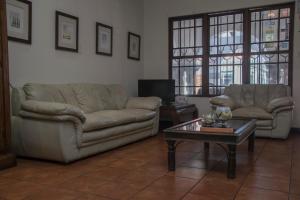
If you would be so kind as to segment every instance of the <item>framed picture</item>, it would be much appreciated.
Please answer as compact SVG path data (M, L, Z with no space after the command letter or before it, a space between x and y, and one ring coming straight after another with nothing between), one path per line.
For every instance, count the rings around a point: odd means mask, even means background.
M141 40L139 35L129 32L128 35L128 57L129 59L140 60L140 40Z
M78 39L79 21L78 17L73 16L59 11L56 11L56 21L55 48L59 50L64 50L69 51L78 52Z
M297 12L296 16L297 14L299 21L300 19L300 0L296 0L296 14ZM299 28L298 32L300 32L300 24L298 24L298 30Z
M31 44L32 22L32 4L30 1L24 0L7 0L6 2L7 18L7 25L8 39L14 41L30 44Z
M110 26L99 23L96 23L96 54L104 55L108 56L112 56L113 42L113 28Z

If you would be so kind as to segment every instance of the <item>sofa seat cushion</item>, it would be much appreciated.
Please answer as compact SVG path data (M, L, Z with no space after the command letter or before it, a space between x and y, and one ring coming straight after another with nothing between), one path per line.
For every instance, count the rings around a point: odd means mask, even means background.
M138 109L125 109L121 110L104 110L88 114L85 114L86 118L86 122L83 125L83 131L86 132L102 129L117 126L136 122L148 120L154 117L155 116L155 112L146 110Z
M124 137L140 132L141 130L145 130L149 129L150 131L153 127L154 121L153 119L145 121L133 123L120 125L99 130L96 130L88 132L84 132L82 135L81 141L84 143L96 142L94 143L103 142L108 140L112 140L119 137Z
M236 118L251 118L265 120L272 120L273 118L272 114L271 114L267 112L263 109L258 107L254 107L252 106L250 107L244 107L233 110L233 117Z
M273 120L257 120L256 123L257 127L273 127Z
M122 110L122 111L131 116L134 117L136 123L137 122L144 121L154 118L156 114L156 112L154 111L142 109L126 109Z

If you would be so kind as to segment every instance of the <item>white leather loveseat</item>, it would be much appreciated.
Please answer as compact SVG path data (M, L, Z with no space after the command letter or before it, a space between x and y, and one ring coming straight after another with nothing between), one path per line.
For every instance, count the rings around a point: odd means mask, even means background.
M12 107L13 111L12 122L12 127L13 147L17 155L63 162L67 163L87 156L101 152L142 139L143 138L157 134L158 130L160 98L154 97L135 97L129 98L123 88L119 85L108 85L81 83L75 84L38 84L31 83L25 84L23 88L14 88L12 94Z
M215 106L229 106L233 112L233 118L257 119L256 123L257 127L256 135L261 137L265 137L286 139L288 136L291 128L293 115L294 103L289 86L281 85L249 85L231 85L225 88L224 95L216 97L210 99L210 103Z

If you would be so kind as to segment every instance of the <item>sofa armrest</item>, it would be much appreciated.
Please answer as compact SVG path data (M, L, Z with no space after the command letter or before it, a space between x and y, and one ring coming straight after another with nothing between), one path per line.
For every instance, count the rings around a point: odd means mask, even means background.
M150 110L154 110L158 109L161 105L161 99L158 97L131 97L128 101L126 107L127 108L145 109Z
M82 127L83 122L77 117L70 115L49 115L37 113L21 110L19 113L19 116L23 118L39 120L53 121L60 122L64 122L68 121L72 122L76 125L77 129L78 127Z
M68 115L73 116L79 118L82 123L84 123L86 119L86 118L82 110L75 106L68 104L51 102L47 102L31 100L27 100L21 104L21 110L28 112L30 112L43 115L58 116L64 115L64 116Z
M294 102L292 98L290 97L280 97L282 98L278 98L271 100L267 106L267 109L266 110L271 113L272 112L275 110L276 110L281 107L292 107L294 106Z
M232 110L234 107L235 106L233 101L230 97L225 95L221 95L221 96L214 97L209 100L212 105L221 106L227 106L231 108Z

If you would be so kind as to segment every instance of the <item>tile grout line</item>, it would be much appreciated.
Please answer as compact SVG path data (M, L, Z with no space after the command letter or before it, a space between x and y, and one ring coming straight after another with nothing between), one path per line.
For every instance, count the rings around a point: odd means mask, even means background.
M292 174L294 159L293 161L294 157L294 145L295 145L293 141L292 145L292 149L291 162L290 170L290 174L289 181L290 179L289 184L289 190L288 199L290 200L291 192L292 178Z
M187 195L188 194L200 183L203 179L211 173L212 173L212 170L216 168L217 168L218 165L220 165L220 163L224 161L225 158L226 161L226 157L225 155L223 159L220 159L214 167L208 170L208 172L200 179L196 183L193 187L182 196L182 198L180 198L181 200L185 198ZM266 144L265 143L262 149L260 153L259 151L259 155L260 155L265 147ZM257 160L259 156L255 159L255 161ZM243 180L242 182L241 186L243 184ZM234 199L236 195L234 196L233 200ZM236 194L238 193L238 190L237 192Z
M218 162L217 160L217 164L216 162L215 166L208 170L208 171L202 178L197 181L193 187L191 187L191 189L186 192L180 199L181 200L185 198L200 182L211 173L212 173L212 170L216 168L222 161L223 163L224 158L225 160L226 158L225 154L222 160L221 158Z
M139 193L143 191L153 183L159 179L164 176L171 176L169 175L168 174L168 170L166 173L162 175L155 179L151 182L136 193L134 194L130 197L127 199L132 199L134 197ZM192 190L204 177L208 174L206 174L200 179L199 179L191 189ZM175 179L176 177L183 178L184 178L192 180L197 180L195 179L185 177L181 177L177 176L174 175ZM190 190L188 192L183 195L184 198L186 195ZM191 152L185 151L189 153ZM194 152L192 152L195 153L196 155L197 151L196 153ZM193 157L192 155L191 158ZM198 167L197 169L199 169Z
M203 177L196 182L194 186L190 187L192 188L186 192L180 199L181 200L185 198L199 183L207 176L209 175L207 174L210 174L212 169L213 169L219 165L222 161L223 160L221 160L217 162L216 166L212 168L209 170L208 171Z
M210 173L211 173L211 170L217 167L219 163L223 161L224 160L219 160L213 168L209 169L207 173L205 173L205 175L199 179L194 179L185 177L175 176L174 174L174 177L184 178L192 180L196 180L195 185L191 187L191 189L186 192L180 199L183 199L186 195L192 191L197 184L201 182L201 180L205 177ZM136 194L132 195L132 197L137 196L135 195L145 190L146 188L147 187L157 180L163 176L170 176L172 175L168 175L168 171L167 173L161 176L153 181L148 185L146 186L138 192ZM202 168L190 167L188 168L193 168L200 169ZM200 152L192 152L196 154L198 153L202 153ZM192 155L191 158L193 157ZM186 152L188 152L187 150Z
M186 192L180 199L181 200L185 198L200 182L211 173L212 173L212 170L216 168L224 159L220 159L215 165L215 166L208 170L208 171L202 178L197 181L193 187L191 187L191 189ZM224 158L226 157L225 155Z
M251 169L246 176L245 174L245 176L240 185L240 186L236 192L233 199L237 199L236 198L241 189L245 183L246 179L247 179L251 172ZM262 149L259 153L259 154L255 160L253 164L255 164L258 159L259 158L266 147L267 142L266 141ZM252 169L254 167L253 165Z
M134 197L139 193L143 191L145 191L146 187L147 188L153 183L162 177L166 175L165 173L164 175L162 175L155 179L145 186L139 190L137 190L139 191L129 197L128 199L132 199Z
M264 158L264 152L270 151L270 146L267 146L273 144L272 140L269 141L263 141L262 146L259 142L257 153L251 162L252 167L248 168L239 181L236 192L231 193L235 195L233 195L232 199L236 199L239 195L238 195L242 188L251 188L260 190L265 191L275 191L283 193L289 197L286 199L292 199L291 195L293 182L292 178L294 166L297 160L295 157L297 155L295 150L297 143L294 141L288 142L291 148L289 152L291 156L287 161L291 164L286 170L290 168L290 173L288 173L289 179L286 179L286 186L289 185L289 189L285 192L278 190L271 189L265 188L261 188L257 186L246 186L246 181L249 176L253 173L257 163ZM147 188L155 182L165 176L172 176L185 179L194 180L194 184L187 188L187 192L182 192L178 199L184 199L190 194L198 194L192 192L197 186L199 183L203 182L217 169L221 166L223 166L224 158L226 163L226 158L224 155L223 159L216 159L214 165L208 169L203 168L193 167L186 166L186 167L204 170L202 175L198 179L186 177L178 175L173 175L164 170L159 173L153 173L159 175L151 180L142 187L138 188L135 192L128 196L128 199L133 199L136 197L138 197L140 192L147 190ZM108 196L100 195L96 193L86 192L81 192L76 190L65 188L53 187L53 189L60 189L70 191L75 191L79 193L78 200L79 198L89 194L94 195L101 197L107 198L109 200L118 200ZM26 182L35 184L39 184L38 182L34 182L34 179L26 180L23 179L23 176L19 176L12 180ZM194 155L186 157L189 159L196 159L197 154L199 154L202 152L180 151L182 153L191 153ZM70 179L77 177L84 176L89 173L82 172L75 175L71 174L72 178L68 178L61 183L62 184ZM37 193L43 190L49 188L47 183L42 183L40 188L33 192ZM110 165L116 161L114 161L109 164L101 165L98 166L99 168L114 167ZM135 166L132 171L139 169L143 169L144 164L143 166ZM167 153L163 149L156 153ZM24 196L25 199L31 196L33 194ZM62 171L58 170L60 172L56 174L62 175ZM111 182L113 180L107 180L107 182ZM3 179L9 179L4 176ZM149 159L146 163L151 162ZM121 174L118 179L123 176ZM281 189L283 187L277 187ZM243 165L244 162L240 163ZM256 174L259 176L261 174ZM274 147L276 148L276 144Z

